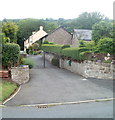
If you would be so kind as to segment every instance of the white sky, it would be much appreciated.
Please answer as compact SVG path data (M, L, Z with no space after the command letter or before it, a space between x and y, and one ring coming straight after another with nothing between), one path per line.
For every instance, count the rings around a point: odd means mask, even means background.
M10 19L27 18L39 18L37 19L46 18L55 18L53 19L62 18L69 19L73 18L77 18L79 14L86 11L88 12L92 12L96 11L99 12L112 19L113 17L113 1L115 0L1 0L0 3L0 20L4 19L5 18Z

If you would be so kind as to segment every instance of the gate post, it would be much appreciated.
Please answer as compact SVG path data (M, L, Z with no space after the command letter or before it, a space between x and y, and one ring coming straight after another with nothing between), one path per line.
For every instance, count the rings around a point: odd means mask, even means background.
M45 51L43 51L43 63L45 69Z

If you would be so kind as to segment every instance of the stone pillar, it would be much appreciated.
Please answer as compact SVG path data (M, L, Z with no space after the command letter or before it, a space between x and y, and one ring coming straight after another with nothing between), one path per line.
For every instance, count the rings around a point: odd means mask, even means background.
M11 77L12 81L17 82L15 83L21 84L25 83L29 81L29 66L27 65L25 65L21 67L12 67L11 70Z

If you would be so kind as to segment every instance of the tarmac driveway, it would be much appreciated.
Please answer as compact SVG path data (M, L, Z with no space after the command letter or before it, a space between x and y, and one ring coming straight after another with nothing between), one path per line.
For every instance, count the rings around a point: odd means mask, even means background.
M6 105L16 105L31 104L48 103L67 102L72 101L87 100L94 99L109 98L113 97L113 82L112 80L108 80L90 79L85 79L81 76L70 72L70 71L63 69L61 69L51 65L47 60L46 63L46 68L43 68L43 58L40 56L31 56L36 63L36 64L35 68L30 70L30 81L27 83L22 85L20 91L13 99L6 103Z

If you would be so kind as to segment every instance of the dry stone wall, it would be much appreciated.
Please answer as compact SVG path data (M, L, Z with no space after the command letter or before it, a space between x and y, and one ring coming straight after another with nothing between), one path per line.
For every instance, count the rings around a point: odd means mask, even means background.
M69 63L67 59L60 59L60 68L63 68L75 73L79 74L85 77L86 78L90 78L105 79L109 79L113 80L115 75L115 64L109 63L94 62L90 61L84 61L83 63L79 63L74 61L71 61L71 65L67 64ZM51 62L52 58L54 58L54 55L50 54L46 54L45 57L47 60Z
M66 60L60 59L60 67L71 71L72 72L77 73L85 77L86 78L91 78L106 79L112 79L110 80L114 79L115 67L115 65L114 65L110 63L101 63L89 61L85 61L82 63L74 62L73 60L71 63L71 67L68 63L68 60L64 59Z
M11 70L11 77L12 81L17 82L15 83L21 84L25 83L29 81L29 69L28 65L25 65L21 67L12 67Z

